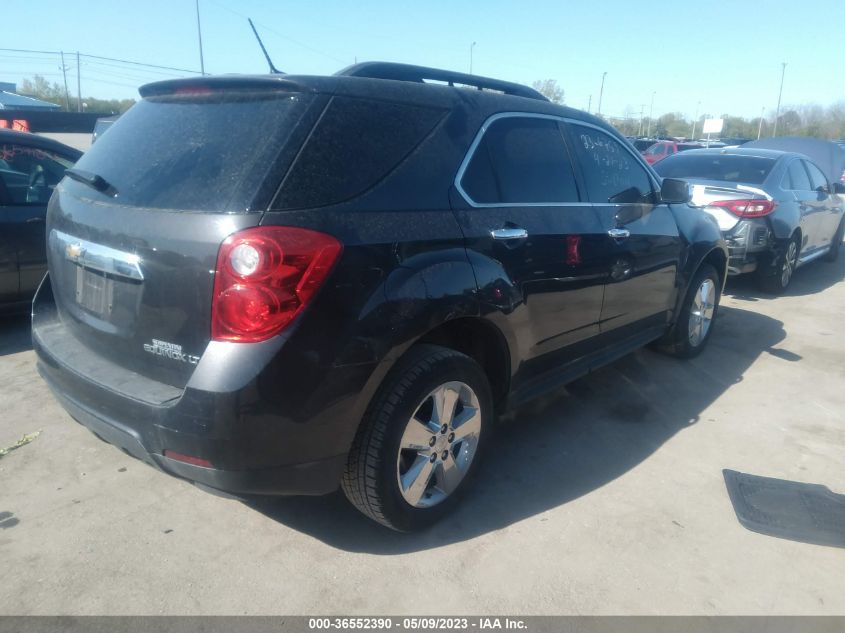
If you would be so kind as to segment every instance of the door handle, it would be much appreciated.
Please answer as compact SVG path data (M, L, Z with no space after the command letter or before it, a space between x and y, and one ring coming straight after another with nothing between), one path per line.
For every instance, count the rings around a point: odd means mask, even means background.
M620 228L612 228L607 231L607 234L612 238L617 240L629 238L630 232L628 229Z
M499 229L495 229L490 231L492 238L498 240L508 240L523 239L527 237L528 233L525 229L519 228L501 228Z
M41 217L37 216L36 217L32 217L27 219L25 222L28 223L40 223L45 221L45 219Z

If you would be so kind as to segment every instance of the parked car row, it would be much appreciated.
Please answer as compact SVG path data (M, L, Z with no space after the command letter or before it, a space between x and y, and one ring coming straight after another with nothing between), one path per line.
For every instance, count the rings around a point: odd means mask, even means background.
M27 310L36 289L47 270L45 228L44 224L47 204L54 189L64 175L65 171L79 159L81 152L58 142L29 133L0 129L0 312Z
M820 257L832 262L837 258L845 229L845 183L837 179L845 168L845 153L832 143L810 139L772 139L765 142L751 143L739 148L718 150L710 149L697 150L667 158L654 166L660 176L684 179L692 185L692 203L717 219L730 251L728 274L755 273L762 288L770 293L782 293L788 287L795 269ZM828 174L806 154L816 152L821 158L834 153L842 153L841 157L828 161ZM805 153L768 148L772 146L801 148Z
M810 158L769 151L684 150L657 163L662 178L628 141L602 119L549 101L531 88L493 79L401 64L364 63L329 76L204 76L142 86L141 100L109 128L56 186L47 211L45 240L49 270L32 303L33 343L40 373L70 415L103 439L166 473L233 495L325 494L341 487L352 504L375 521L397 530L417 530L449 513L479 466L496 414L543 394L647 344L683 359L700 354L711 337L726 276L753 255L767 272L786 258L794 268L806 247L834 254L832 225L843 216L837 187L826 182L782 220L772 212L788 203L764 188L789 177L795 161L814 185ZM762 263L754 239L782 250L796 212L807 216L795 248Z

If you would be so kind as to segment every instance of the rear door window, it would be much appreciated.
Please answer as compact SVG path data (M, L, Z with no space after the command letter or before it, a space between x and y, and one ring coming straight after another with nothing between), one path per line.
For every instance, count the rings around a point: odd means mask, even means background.
M789 165L784 180L784 188L796 191L809 191L813 189L806 171L800 160L793 160Z
M127 206L187 211L225 212L242 212L250 210L253 199L301 116L313 98L309 95L271 91L252 91L228 90L151 97L143 99L118 119L78 162L76 168L101 176L118 191L116 203ZM101 195L81 185L73 184L82 195Z
M477 145L473 154L464 171L460 184L465 194L474 202L480 204L557 204L580 201L579 195L572 166L559 123L555 120L535 117L516 116L501 118L492 122Z
M581 166L590 201L596 203L628 204L635 203L649 203L655 201L652 181L644 167L623 144L609 135L597 129L577 124L570 124L575 153Z
M809 174L810 179L813 190L817 190L820 188L826 189L828 186L828 182L822 171L814 164L808 161L803 161Z

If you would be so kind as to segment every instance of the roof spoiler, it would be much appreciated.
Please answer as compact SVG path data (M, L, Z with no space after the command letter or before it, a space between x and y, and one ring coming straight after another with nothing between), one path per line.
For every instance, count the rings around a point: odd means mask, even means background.
M474 87L480 90L490 90L536 100L549 101L546 97L532 88L520 84L474 75L440 69L405 64L385 62L363 62L345 68L337 72L336 76L344 76L374 78L423 83L427 80L444 82L451 86L457 85Z
M296 92L313 92L313 88L307 87L289 79L284 75L275 74L271 75L257 75L253 76L237 75L206 76L158 81L141 86L138 91L142 97L147 97L178 94L201 94L221 90L274 90Z

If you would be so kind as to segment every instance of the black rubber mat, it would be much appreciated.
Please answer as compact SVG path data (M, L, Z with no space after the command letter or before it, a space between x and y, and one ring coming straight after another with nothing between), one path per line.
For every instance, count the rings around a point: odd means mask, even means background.
M832 493L826 486L758 476L725 469L723 473L730 498L739 521L747 529L763 534L807 543L845 548L845 495Z

